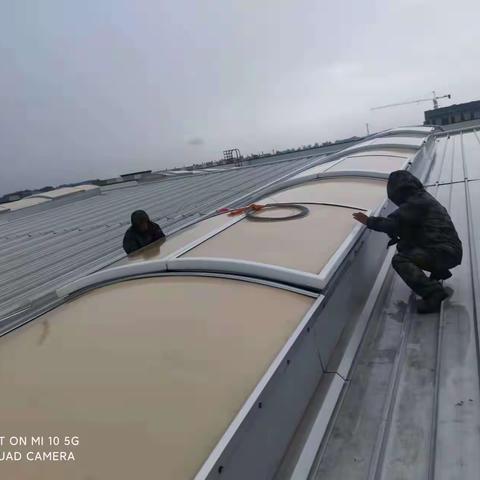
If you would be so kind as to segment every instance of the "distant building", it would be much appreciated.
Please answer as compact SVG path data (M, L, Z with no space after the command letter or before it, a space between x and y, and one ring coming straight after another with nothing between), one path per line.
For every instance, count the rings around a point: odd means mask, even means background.
M446 107L425 111L425 125L448 125L461 122L475 120L480 120L480 101L473 101L471 102L455 105L451 105Z

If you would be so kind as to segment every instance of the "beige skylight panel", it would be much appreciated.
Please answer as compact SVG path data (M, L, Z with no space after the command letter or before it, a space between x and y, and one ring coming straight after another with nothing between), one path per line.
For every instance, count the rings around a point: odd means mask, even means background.
M311 175L316 174L322 173L330 167L336 163L336 160L328 162L327 162L308 169L300 173L296 174L293 178L300 178Z
M366 209L371 209L379 205L386 195L386 181L381 179L373 179L353 177L346 177L342 178L331 178L313 181L307 183L302 185L295 186L271 195L275 202L322 202L354 206Z
M75 457L73 462L3 462L0 468L3 478L64 480L153 478L173 480L192 479L312 304L312 298L280 289L233 280L201 277L159 277L125 282L97 289L46 314L32 323L0 339L0 421L3 435L79 436L80 445L76 447L45 447L45 450L73 450ZM32 446L15 448L26 453Z
M361 152L353 153L348 156L375 156L379 155L396 156L402 156L406 158L412 156L414 152L410 149L394 148L384 149L380 149L360 151Z
M384 173L389 173L393 171L401 169L406 162L405 158L394 156L384 156L372 155L370 156L347 157L339 163L329 169L328 172L337 171L358 171L358 170L379 172Z
M38 205L49 201L50 200L45 198L29 197L25 197L25 198L15 201L4 204L5 207L10 209L12 211L21 209L32 206Z
M185 254L186 257L214 257L238 259L276 265L312 273L319 273L331 257L335 253L357 222L352 217L352 210L347 208L313 205L308 205L309 213L306 217L294 220L266 222L256 222L244 219L201 244ZM284 214L292 214L287 210Z

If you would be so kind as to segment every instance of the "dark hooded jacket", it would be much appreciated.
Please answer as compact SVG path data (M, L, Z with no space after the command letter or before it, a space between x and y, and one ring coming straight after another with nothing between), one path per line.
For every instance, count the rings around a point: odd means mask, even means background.
M147 213L142 210L137 210L131 214L131 225L124 235L123 243L123 247L126 253L129 254L165 237L165 236L159 225L151 221L148 216ZM144 232L140 231L138 227L144 221L148 221L148 229Z
M389 246L398 242L398 251L402 252L415 247L441 254L445 252L453 258L460 264L462 257L462 245L448 212L434 197L427 192L420 181L408 171L401 170L390 173L387 188L388 198L399 208L387 217L369 217L367 224L367 228L387 233L391 239Z

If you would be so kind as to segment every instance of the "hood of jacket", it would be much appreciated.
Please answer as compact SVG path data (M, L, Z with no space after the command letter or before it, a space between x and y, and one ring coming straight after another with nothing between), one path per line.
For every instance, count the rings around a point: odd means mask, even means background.
M398 206L406 202L411 196L424 191L424 187L420 180L409 172L404 170L399 170L391 173L388 180L387 189L388 198Z
M145 222L150 223L150 220L148 215L145 211L141 210L136 210L138 211L133 212L131 216L131 221L132 227L135 231L139 233L142 233L138 226Z

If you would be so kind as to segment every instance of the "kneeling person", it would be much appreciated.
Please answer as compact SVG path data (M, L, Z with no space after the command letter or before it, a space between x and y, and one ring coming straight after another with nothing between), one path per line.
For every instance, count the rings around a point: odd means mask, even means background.
M429 313L439 311L441 303L448 295L439 281L451 277L450 269L460 264L462 259L462 245L448 212L438 201L425 190L422 183L408 171L401 170L390 173L387 188L388 198L399 208L387 217L370 217L360 212L353 214L356 220L366 225L370 229L388 234L391 239L389 245L397 244L397 251L392 260L392 266L409 287L424 300L417 303L418 313ZM425 275L424 270L431 272L430 278Z

